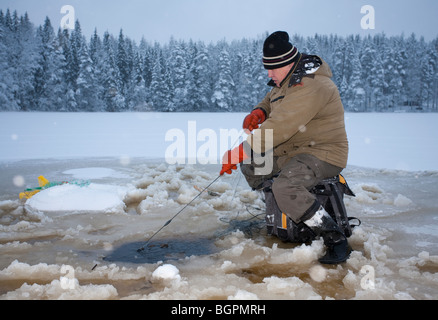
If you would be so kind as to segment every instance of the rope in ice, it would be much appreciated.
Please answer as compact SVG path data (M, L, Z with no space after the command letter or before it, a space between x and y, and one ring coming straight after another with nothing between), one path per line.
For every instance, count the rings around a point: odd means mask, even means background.
M206 187L188 203L177 213L169 220L157 231L148 239L142 247L137 250L137 252L139 252L143 251L149 242L162 230L168 225L184 210L191 204L205 191L218 180L221 176L220 174L217 178L216 178Z
M220 174L219 176L215 178L212 182L201 191L188 203L179 211L169 220L157 231L146 241L142 247L137 250L137 252L139 252L144 251L147 246L152 239L167 226L182 212L190 205L204 192L216 182L221 176ZM235 146L242 136L245 130L241 130L238 137L232 146L231 149L235 147Z
M265 219L259 217L265 215L265 212L257 213L251 212L250 209L255 210L262 210L261 208L245 204L245 210L252 218L240 219L242 211L241 213L240 209L233 218L223 217L219 218L219 220L231 226L224 231L223 231L216 234L217 237L221 237L237 230L239 230L249 236L253 235L252 233L253 229L259 230L263 228L263 226ZM232 199L233 201L236 196L237 188L240 182L242 176L242 172L238 172L240 173L234 179L238 181L235 184Z

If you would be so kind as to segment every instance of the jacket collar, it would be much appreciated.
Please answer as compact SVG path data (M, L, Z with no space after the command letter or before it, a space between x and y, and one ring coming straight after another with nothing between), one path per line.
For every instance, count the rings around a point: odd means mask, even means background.
M289 82L288 87L290 87L301 83L303 77L311 73L310 71L317 69L323 64L322 60L318 56L312 55L300 54L300 56L294 67L290 71L280 85L281 88L288 80ZM268 82L268 86L277 87L275 83L272 79Z
M286 76L281 83L280 86L281 88L291 77L291 76L295 71L300 63L302 56L301 52L300 55L294 65ZM275 81L271 79L268 83L268 86L276 87Z

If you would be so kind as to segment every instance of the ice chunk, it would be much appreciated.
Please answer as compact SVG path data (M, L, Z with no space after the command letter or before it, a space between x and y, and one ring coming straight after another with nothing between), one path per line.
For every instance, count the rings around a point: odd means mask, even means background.
M398 207L402 207L409 206L411 203L412 205L412 200L400 194L398 194L394 201L394 205Z
M259 300L258 296L256 294L249 292L245 290L238 290L235 295L231 296L228 296L228 300Z
M275 295L280 295L287 299L310 299L314 300L323 298L313 291L313 288L309 284L304 282L297 277L281 278L274 276L271 277L265 278L264 277L263 281L266 285L267 291Z
M311 267L309 271L309 274L312 279L313 280L319 283L323 282L326 278L327 276L327 272L325 268L319 265L314 265L316 266Z
M51 280L55 277L59 277L60 273L60 267L56 265L49 265L45 263L42 263L32 266L28 264L20 262L17 260L15 260L6 268L0 271L0 280L25 279L29 279L43 281Z
M50 284L44 285L34 284L30 285L25 283L18 289L7 293L2 298L9 300L9 299L22 300L32 299L69 300L96 300L113 299L118 296L117 290L111 285L94 285L92 284L80 286L76 279L74 288L65 288L60 280L53 280Z
M179 274L179 270L174 266L169 264L165 264L157 268L152 274L152 278L156 279L167 280L178 280L181 278Z
M66 184L49 188L41 191L27 201L25 207L27 211L33 212L56 213L74 212L76 213L85 212L89 213L94 212L115 213L124 212L125 205L123 201L127 192L127 188L116 186L97 184L93 183L87 186L80 186L72 184Z

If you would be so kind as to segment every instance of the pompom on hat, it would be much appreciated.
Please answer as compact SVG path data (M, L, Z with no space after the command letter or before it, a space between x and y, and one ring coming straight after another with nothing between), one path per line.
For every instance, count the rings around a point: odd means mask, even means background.
M265 40L263 50L263 63L266 70L275 69L283 67L292 63L298 60L300 55L296 47L292 45L289 41L289 36L287 32L281 31L277 31L272 34Z

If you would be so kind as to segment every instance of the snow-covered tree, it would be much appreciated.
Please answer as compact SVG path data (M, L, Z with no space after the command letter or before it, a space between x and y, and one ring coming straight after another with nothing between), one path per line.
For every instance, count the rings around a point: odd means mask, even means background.
M385 95L387 98L387 102L386 107L391 108L395 107L401 104L403 100L403 84L402 80L405 75L403 60L404 51L402 43L403 40L399 37L394 38L390 39L385 47L384 56L382 59L385 71L385 82L387 83L387 87L385 91Z
M76 81L76 99L78 106L79 110L88 112L101 110L101 102L99 98L99 92L94 70L93 62L89 54L88 47L86 43L82 43L79 49L79 72L78 77Z
M190 76L191 76L188 70L189 59L187 58L189 54L187 49L187 45L183 42L178 42L171 38L169 46L169 61L168 65L173 75L172 77L173 87L173 95L172 104L175 111L186 111L189 107L190 102L187 98L189 84L185 80Z
M151 102L154 110L159 111L176 111L173 106L169 87L168 78L167 76L168 72L161 48L157 42L154 47L154 56L152 68L151 82L150 86L151 96Z
M211 95L211 88L208 77L209 73L209 54L207 48L202 42L194 43L193 54L193 59L189 71L191 75L190 82L187 82L187 86L188 90L187 95L187 100L190 101L191 111L197 112L209 110L211 103L209 98Z
M56 35L48 18L38 28L32 24L27 14L21 16L9 10L0 11L0 110L15 111L158 111L249 111L263 98L270 88L266 85L268 78L262 63L262 49L267 33L254 39L233 40L230 44L224 40L206 45L202 42L184 41L171 38L167 44L149 44L144 38L138 45L120 30L117 38L107 32L100 38L96 30L88 42L83 35L79 21L75 22L75 30L59 29ZM356 34L343 37L336 35L316 35L309 37L293 34L290 41L303 53L320 55L332 69L334 81L338 86L346 111L393 111L401 108L407 111L438 111L438 38L429 42L412 34L407 39L403 35L388 37L384 34L362 37Z
M106 106L105 111L114 112L124 109L125 104L125 100L121 90L122 84L121 86L120 79L118 69L114 52L113 39L108 32L105 32L103 40L103 45L104 57L102 62L103 96L104 101Z
M10 21L10 13L8 9L6 16L0 10L0 110L10 110L12 111L19 110L19 107L14 98L12 90L14 86L13 81L13 73L14 69L9 65L10 56L11 54L9 45L10 41L9 38L12 32L8 29L7 20L7 16Z
M1 19L2 23L1 27L2 29L2 45L4 50L1 57L3 61L0 64L3 64L2 77L0 84L0 92L1 99L7 99L6 106L7 110L19 110L23 111L32 110L34 103L33 95L34 91L34 75L37 57L37 44L35 28L29 19L27 13L20 18L15 10L12 15L8 9L6 13Z
M221 45L221 49L218 61L219 67L213 94L211 100L215 108L215 110L224 112L228 111L232 111L233 107L232 103L234 98L232 96L234 84L231 74L230 58L226 43L223 42Z
M63 75L63 71L65 59L59 45L59 41L55 34L49 18L47 17L43 26L39 28L37 33L38 43L38 50L37 63L35 67L34 78L34 109L41 111L48 111L53 110L62 111L67 103L65 91L67 91Z

